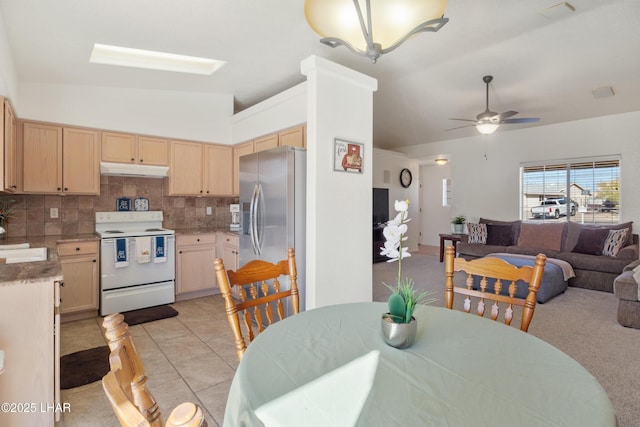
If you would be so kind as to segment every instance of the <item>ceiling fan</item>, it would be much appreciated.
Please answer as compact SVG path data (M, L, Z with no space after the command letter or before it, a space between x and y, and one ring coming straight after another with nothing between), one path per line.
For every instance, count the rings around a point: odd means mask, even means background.
M536 122L540 120L539 118L509 118L519 113L516 111L507 111L503 113L497 113L489 110L489 83L493 80L493 76L488 75L482 78L486 85L486 107L485 111L477 115L475 120L470 119L450 118L450 120L455 120L473 122L473 124L447 129L446 131L474 126L481 134L488 135L496 131L501 124L528 123Z

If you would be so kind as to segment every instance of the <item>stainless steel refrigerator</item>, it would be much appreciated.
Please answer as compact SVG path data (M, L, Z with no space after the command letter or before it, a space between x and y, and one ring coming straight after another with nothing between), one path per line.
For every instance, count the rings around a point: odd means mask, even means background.
M295 249L297 270L297 282L299 290L301 311L305 310L305 245L306 227L305 223L306 207L306 150L295 147L284 146L240 157L240 194L241 224L239 261L241 266L254 259L276 262L287 258L287 250L291 247ZM282 281L281 286L289 288L290 283ZM286 316L292 313L288 306Z

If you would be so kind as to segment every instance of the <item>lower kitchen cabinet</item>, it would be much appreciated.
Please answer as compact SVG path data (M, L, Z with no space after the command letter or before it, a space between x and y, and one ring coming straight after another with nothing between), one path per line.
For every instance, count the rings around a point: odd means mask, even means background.
M99 306L99 241L71 241L58 243L57 248L63 275L63 284L61 288L61 300L60 311L63 316L63 321L76 320L82 318L95 317Z
M239 236L235 233L220 233L220 238L222 241L222 257L226 270L232 270L236 271L239 267Z
M215 277L214 265L214 261L216 257L216 233L201 234L176 235L176 300L182 300L220 293Z

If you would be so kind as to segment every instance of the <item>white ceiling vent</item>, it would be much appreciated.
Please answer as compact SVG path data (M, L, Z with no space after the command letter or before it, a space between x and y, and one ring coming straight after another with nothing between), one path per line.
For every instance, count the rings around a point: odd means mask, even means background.
M604 86L606 87L602 87L592 90L593 97L596 99L603 98L611 97L615 96L615 94L612 87L610 86Z

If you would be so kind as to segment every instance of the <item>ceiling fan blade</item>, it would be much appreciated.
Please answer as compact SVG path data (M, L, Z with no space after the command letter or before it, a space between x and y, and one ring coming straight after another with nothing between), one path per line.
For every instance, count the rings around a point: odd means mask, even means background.
M477 122L477 120L466 119L456 118L449 118L449 120L467 121L472 122Z
M530 123L537 122L541 119L537 118L516 118L514 119L507 119L500 121L501 124L526 123Z
M475 125L467 125L463 126L457 127L446 129L443 131L447 131L454 130L464 128L471 127L475 127Z
M505 112L498 114L498 120L501 120L499 121L506 119L515 115L519 113L516 111L508 111L506 112Z

